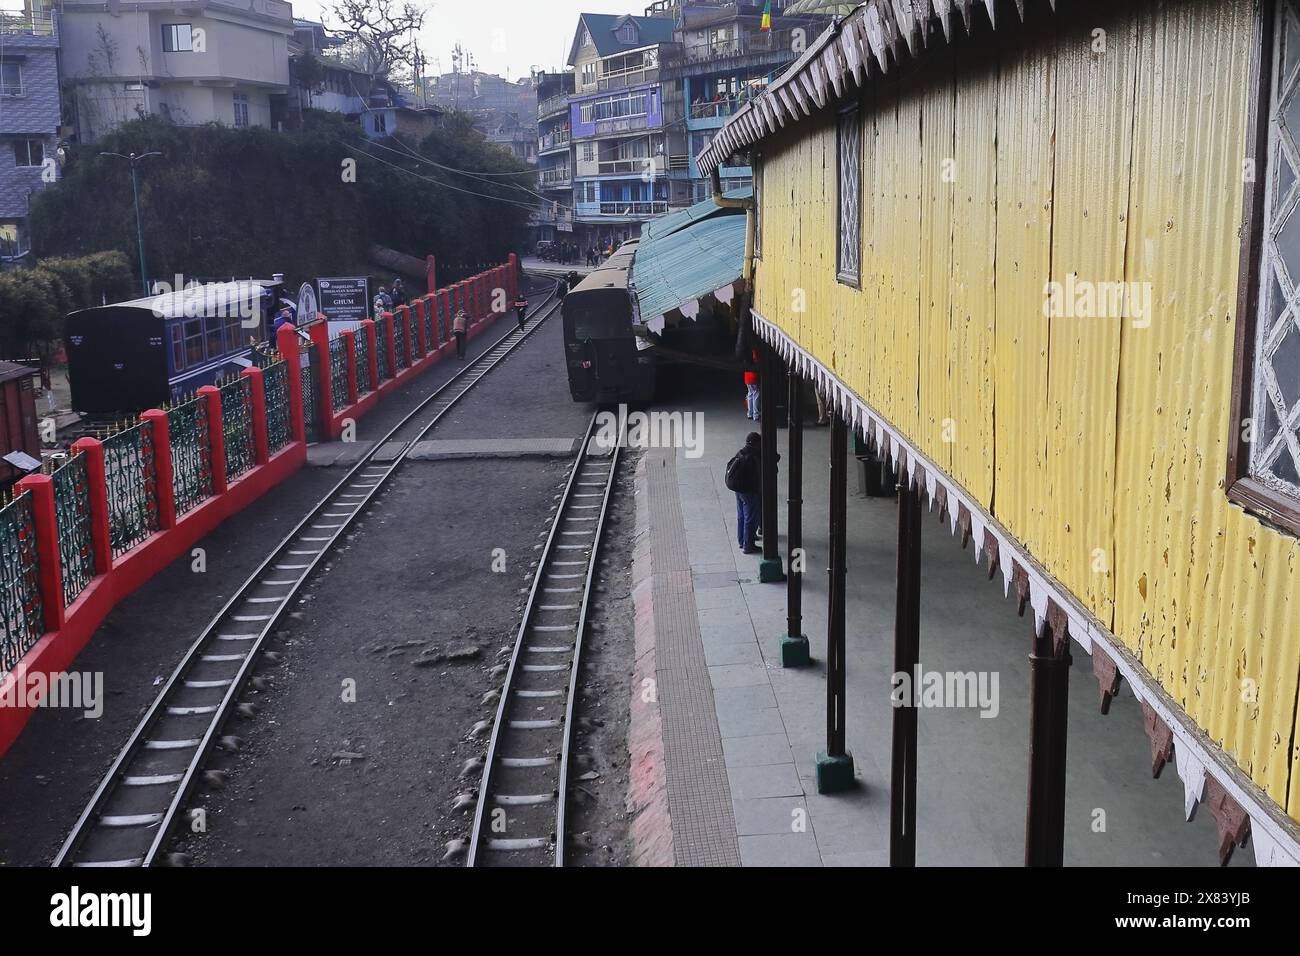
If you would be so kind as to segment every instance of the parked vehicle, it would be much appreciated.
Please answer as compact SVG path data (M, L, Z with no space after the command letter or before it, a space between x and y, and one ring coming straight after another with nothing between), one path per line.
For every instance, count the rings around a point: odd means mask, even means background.
M636 243L626 243L598 269L572 287L564 298L562 308L564 344L571 397L580 402L650 401L654 395L656 371L654 356L638 348L633 326L632 306L628 283Z
M176 400L250 365L253 342L266 340L281 284L278 280L244 280L198 285L178 291L77 311L67 317L65 331L72 405L77 412L95 415L135 412Z

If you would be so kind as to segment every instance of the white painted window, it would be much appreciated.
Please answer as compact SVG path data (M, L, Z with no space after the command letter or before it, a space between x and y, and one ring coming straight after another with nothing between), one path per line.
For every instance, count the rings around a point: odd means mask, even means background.
M162 40L164 52L189 52L193 50L193 41L191 24L183 23L179 24L162 24Z
M1266 175L1259 303L1256 321L1251 398L1254 439L1250 446L1249 475L1271 489L1300 501L1300 208L1300 190L1296 184L1300 167L1300 6L1292 0L1280 0L1277 5L1269 119L1269 151Z
M838 169L838 241L837 276L840 281L856 286L860 279L861 221L861 173L862 159L861 116L857 108L853 107L840 114L837 133Z
M247 127L250 125L249 118L249 103L247 94L235 93L233 96L234 126L239 127Z
M21 167L38 167L42 165L44 160L44 145L41 140L27 139L20 139L13 142L15 165Z
M11 96L19 96L23 93L22 70L21 63L17 61L5 61L0 63L0 95Z

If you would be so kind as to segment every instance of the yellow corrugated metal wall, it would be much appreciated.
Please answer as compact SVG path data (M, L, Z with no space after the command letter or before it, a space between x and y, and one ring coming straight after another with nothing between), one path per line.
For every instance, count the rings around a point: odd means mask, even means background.
M985 45L937 53L911 81L881 83L863 98L863 290L836 282L837 181L835 116L804 122L762 145L764 248L757 274L757 308L808 347L997 516L1041 562L1134 651L1157 680L1275 801L1300 820L1299 760L1293 743L1300 658L1300 545L1227 503L1223 485L1229 424L1251 1L1143 4L1077 28L1067 19L1025 30L1011 25ZM1151 320L1044 315L1045 282L1149 282ZM792 290L802 290L808 309L799 314ZM1104 29L1105 51L1096 49L1096 27Z

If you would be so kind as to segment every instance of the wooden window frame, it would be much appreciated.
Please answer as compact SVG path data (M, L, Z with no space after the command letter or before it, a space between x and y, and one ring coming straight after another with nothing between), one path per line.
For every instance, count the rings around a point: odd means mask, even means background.
M1263 0L1256 8L1248 82L1248 106L1245 163L1254 163L1254 181L1243 184L1243 211L1237 301L1237 313L1225 487L1228 499L1252 514L1290 534L1300 536L1300 502L1250 476L1251 443L1245 440L1243 424L1253 414L1254 376L1263 241L1265 197L1268 186L1268 145L1272 92L1273 28L1277 11L1275 0Z
M762 154L756 150L751 153L752 179L752 199L754 214L754 259L759 262L762 258L762 233L763 219L761 206L762 196Z
M862 261L861 257L863 193L862 168L863 135L861 127L864 116L859 102L855 102L835 113L836 167L837 190L835 199L836 223L836 280L841 284L861 290ZM856 275L845 273L841 257L843 249L842 228L842 199L843 183L842 142L843 136L842 127L845 117L851 115L857 117L859 127L858 142L859 184L857 200L857 228L858 260Z

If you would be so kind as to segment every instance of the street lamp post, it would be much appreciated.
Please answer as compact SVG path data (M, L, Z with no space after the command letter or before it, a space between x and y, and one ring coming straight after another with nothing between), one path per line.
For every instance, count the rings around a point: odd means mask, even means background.
M134 210L136 219L140 269L143 293L146 297L149 293L149 286L138 194L138 187L136 167L138 161L162 154L156 150L141 154L137 154L133 152L127 155L110 152L100 152L101 156L120 158L128 161L130 165Z

